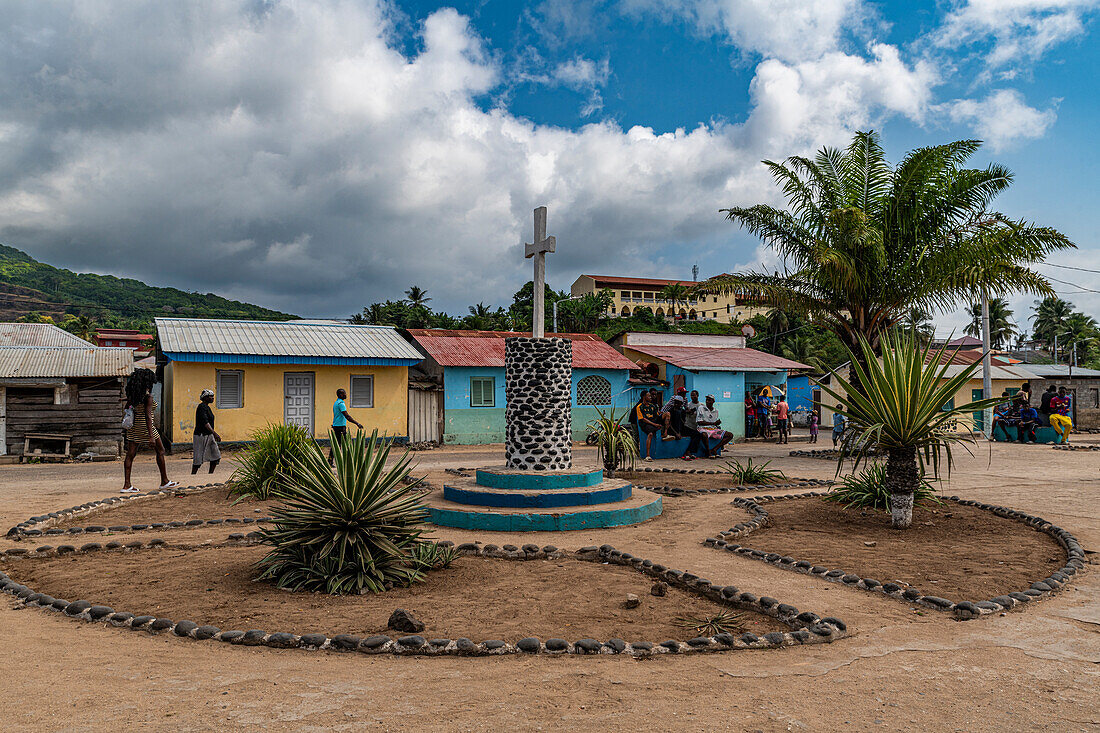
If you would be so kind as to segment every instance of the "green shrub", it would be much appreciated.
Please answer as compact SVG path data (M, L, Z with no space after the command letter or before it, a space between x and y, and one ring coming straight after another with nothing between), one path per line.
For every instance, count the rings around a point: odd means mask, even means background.
M886 463L880 463L843 477L840 484L834 487L826 496L826 500L844 504L845 508L857 507L885 511L889 511L889 493L886 487ZM922 475L915 496L915 503L944 503L935 495L935 489L926 477Z
M414 561L425 571L444 569L449 568L458 556L456 549L452 546L443 546L433 542L424 541L416 544L411 553Z
M781 470L768 468L770 460L763 463L754 465L750 456L743 465L737 460L727 461L725 471L731 474L739 484L766 484L779 483L787 478Z
M297 426L282 424L269 424L251 434L252 443L240 458L240 465L230 478L230 492L240 497L251 497L262 501L270 498L279 484L290 480L295 460L301 457L307 449L317 446L306 430Z
M743 620L743 614L730 611L723 611L713 616L693 617L684 616L674 619L675 625L687 629L700 636L712 636L723 633L732 633L738 630Z
M378 592L420 581L425 570L420 557L426 511L405 480L410 471L410 454L407 450L391 468L385 468L390 447L373 432L368 440L361 433L334 445L335 474L319 446L313 443L293 462L294 483L279 484L274 493L285 505L272 509L273 526L261 530L261 541L272 546L271 552L258 563L261 579L272 579L279 588L328 592L334 594L356 593L365 590Z

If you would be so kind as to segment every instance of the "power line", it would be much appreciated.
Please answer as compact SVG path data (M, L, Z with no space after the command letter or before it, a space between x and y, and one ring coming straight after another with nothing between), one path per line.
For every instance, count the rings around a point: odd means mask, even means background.
M1087 272L1100 274L1100 270L1071 266L1062 265L1051 263L1043 262L1038 264L1041 266L1048 266L1053 267Z

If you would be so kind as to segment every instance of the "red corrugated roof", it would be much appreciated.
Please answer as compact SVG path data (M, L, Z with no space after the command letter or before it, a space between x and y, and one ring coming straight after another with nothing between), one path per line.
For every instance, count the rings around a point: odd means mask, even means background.
M749 348L731 348L631 345L627 344L628 348L688 370L715 371L767 371L811 369L808 365Z
M602 283L614 285L649 287L662 287L669 284L679 284L689 287L699 284L693 281L646 278L636 278L592 275L583 275L592 279L598 283Z
M530 333L423 329L408 329L408 333L423 350L442 366L471 366L504 367L504 338L518 336L530 336ZM573 368L635 370L636 365L597 336L590 334L547 334L547 336L567 338L572 340Z

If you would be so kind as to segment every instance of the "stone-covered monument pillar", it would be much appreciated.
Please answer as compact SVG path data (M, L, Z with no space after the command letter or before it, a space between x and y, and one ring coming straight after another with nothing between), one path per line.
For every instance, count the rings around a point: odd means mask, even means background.
M505 465L477 467L475 477L464 473L444 484L441 493L433 493L426 501L430 521L436 525L475 530L522 532L575 530L638 524L662 513L662 497L643 489L635 491L628 480L606 478L601 468L573 468L571 450L572 342L565 338L546 337L544 327L545 253L555 251L555 237L546 236L546 207L535 208L535 244L525 244L525 257L534 259L534 302L532 335L505 339Z
M514 337L506 339L505 353L506 431L505 443L507 468L525 471L565 470L572 467L571 450L571 384L572 344L566 339L545 337L545 310L544 306L545 276L545 254L555 252L556 242L554 236L546 237L547 207L537 207L534 212L534 244L525 244L525 258L534 258L532 337Z
M505 446L507 468L518 470L564 470L572 467L571 448L571 383L572 343L568 339L556 338L512 337L505 340L506 441Z

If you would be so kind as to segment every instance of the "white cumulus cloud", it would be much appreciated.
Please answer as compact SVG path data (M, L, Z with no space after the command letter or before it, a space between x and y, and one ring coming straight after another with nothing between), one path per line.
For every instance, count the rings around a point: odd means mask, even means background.
M947 105L948 114L953 121L969 124L977 136L985 141L993 151L1000 151L1021 140L1040 138L1058 117L1054 109L1040 110L1028 105L1019 91L1008 89L1001 89L991 93L982 100L969 99L957 100Z

